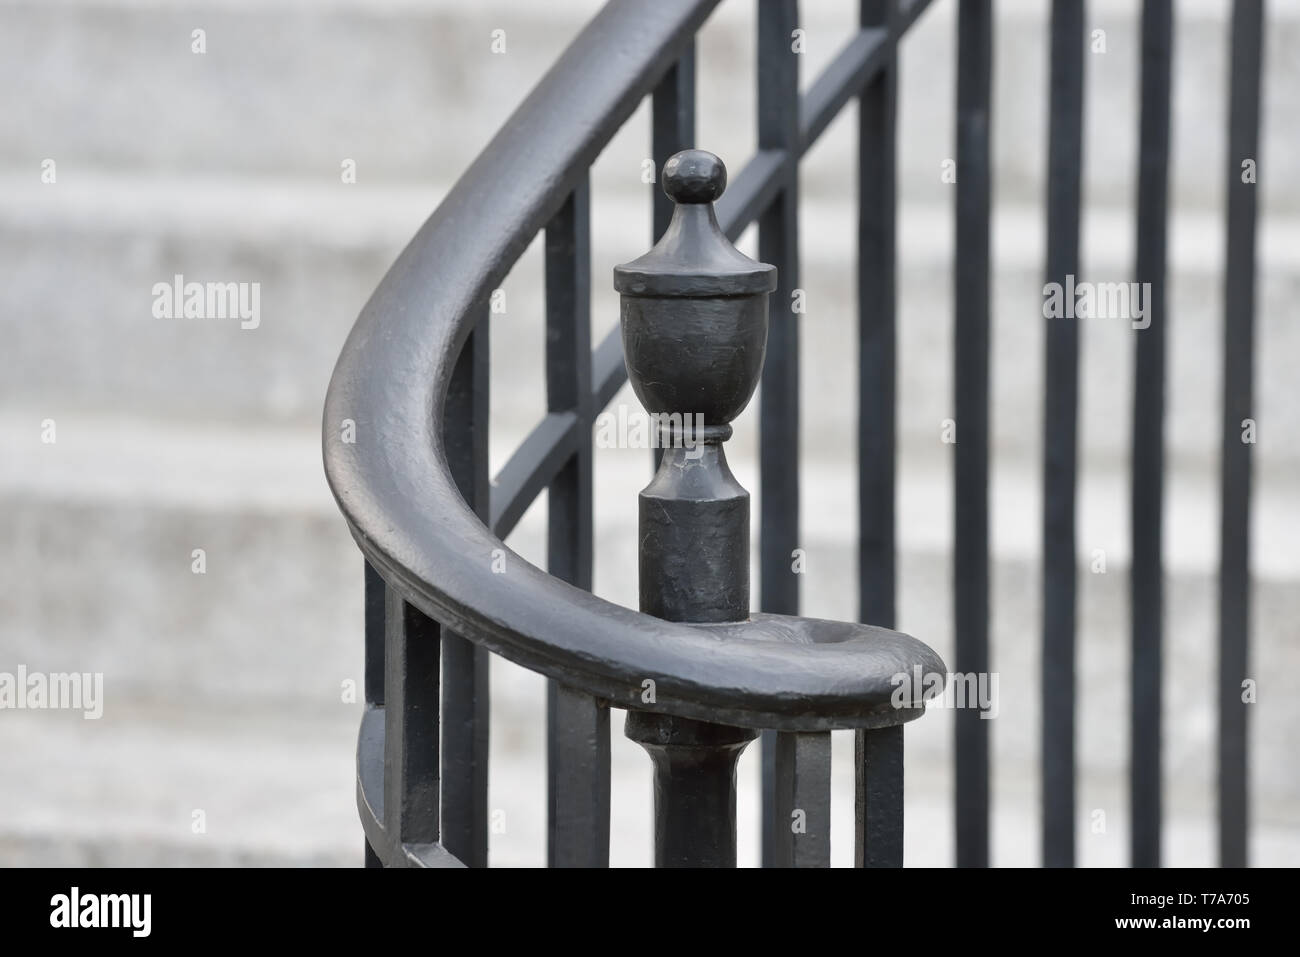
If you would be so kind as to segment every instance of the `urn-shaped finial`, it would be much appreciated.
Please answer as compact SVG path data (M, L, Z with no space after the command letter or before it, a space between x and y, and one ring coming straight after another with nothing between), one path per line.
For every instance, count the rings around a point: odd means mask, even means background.
M635 393L650 413L701 417L710 433L730 434L726 427L748 404L761 374L767 337L768 295L777 285L776 267L754 261L740 252L720 230L712 204L724 193L727 170L719 157L703 150L686 150L671 157L663 167L663 189L676 204L671 223L658 243L644 256L614 269L614 288L621 293L621 324L626 365Z

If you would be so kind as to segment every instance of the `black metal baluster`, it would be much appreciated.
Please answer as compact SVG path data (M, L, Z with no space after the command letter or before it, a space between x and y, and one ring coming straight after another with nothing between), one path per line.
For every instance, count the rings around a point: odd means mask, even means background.
M958 7L956 241L955 249L954 402L958 440L954 448L955 511L953 565L955 669L958 674L987 674L990 669L989 640L989 340L990 175L992 36L992 5L990 0L969 0ZM956 862L963 867L989 866L989 723L969 701L954 714L955 750Z
M385 641L386 617L386 585L367 559L363 560L364 568L364 675L363 680L365 706L367 710L384 706ZM382 863L367 839L364 843L364 866L369 867L381 867Z
M896 294L896 97L897 93L896 38L893 33L893 0L862 0L861 19L863 27L885 27L890 30L890 63L866 86L859 100L858 172L858 286L859 362L858 454L859 460L859 609L861 621L893 628L895 621L895 504Z
M609 709L606 703L550 680L548 688L548 867L607 867L609 862L610 822L610 732Z
M571 182L646 92L646 77L663 76L655 103L656 158L663 156L664 130L689 129L694 72L692 35L713 4L673 0L652 16L635 3L610 3L518 112L513 126L476 163L391 269L342 353L326 408L329 423L354 404L407 439L436 413L446 431L396 456L361 457L326 446L326 473L362 547L421 608L464 610L484 643L582 680L604 697L624 701L627 689L594 662L619 663L592 620L602 605L525 570L525 583L572 613L579 641L551 614L539 629L461 557L499 544L446 497L448 473L483 522L505 535L544 487L552 489L550 567L555 576L590 584L590 476L585 471L593 403L608 403L627 375L615 335L593 354L559 315L587 313L586 294L568 282L567 253L554 248L570 232L587 247L586 223L548 222L548 354L578 355L581 369L552 361L550 409L507 463L501 488L487 494L487 339L484 277L504 266L552 213ZM864 0L862 29L802 98L798 93L795 1L760 6L760 147L716 216L732 241L754 220L783 277L763 424L765 607L795 610L799 585L789 566L798 531L798 337L789 295L797 284L797 162L848 99L862 96L864 144L880 133L861 156L861 327L865 410L862 450L888 449L863 471L888 495L864 495L864 549L876 548L884 575L862 574L862 607L887 594L878 622L894 619L894 100L896 40L929 3ZM366 714L358 743L358 804L371 844L366 859L435 866L487 863L487 657L406 602L367 567ZM639 390L658 390L704 349L683 348L684 334L716 333L718 317L735 319L741 336L686 378L692 393L746 388L736 407L712 421L699 464L682 452L643 494L642 522L662 539L648 550L662 561L642 565L642 606L667 620L726 621L718 635L883 644L935 671L947 670L936 655L903 635L879 636L864 628L846 637L841 623L748 621L747 536L747 497L727 470L720 446L763 372L758 362L717 377L715 364L727 356L740 367L763 353L755 338L758 303L735 300L761 294L765 328L769 267L739 268L731 248L698 276L671 269L666 296L693 300L696 323L661 325L673 347L653 382L639 378ZM628 726L657 762L657 860L668 863L734 863L735 763L750 730L638 712ZM603 701L566 687L553 689L547 710L554 727L550 780L552 862L607 861L608 714ZM827 668L840 654L789 656L788 683L769 684L773 659L744 641L734 651L757 669L728 720L817 727L879 715L878 689L854 667ZM902 863L902 731L896 726L858 736L859 863ZM783 802L812 816L790 845L791 862L826 864L829 814L828 735L793 731L764 767L769 808L779 765ZM660 661L673 710L692 708L692 690L718 686L655 648L642 662ZM701 189L720 193L725 171L695 155L696 170L677 183L684 205L702 206ZM692 647L699 632L664 626L665 643ZM639 630L605 607L621 646ZM429 494L438 534L415 535ZM564 837L587 820L598 832L586 843ZM721 288L702 296L697 283L717 267ZM632 282L622 289L631 299L663 299ZM434 266L465 282L425 283ZM812 685L828 689L846 708L829 709ZM693 519L701 506L708 522L662 522L669 514ZM591 60L586 53L610 37L619 42ZM698 208L684 215L698 229L706 218ZM864 668L876 664L879 645L862 655ZM918 702L892 720L918 717ZM553 398L571 383L573 400ZM586 203L585 185L568 203Z
M1227 190L1227 233L1225 297L1219 606L1218 741L1219 864L1226 867L1245 867L1248 860L1248 772L1247 705L1243 700L1243 682L1249 678L1249 636L1251 445L1243 440L1244 419L1253 419L1254 300L1257 185L1243 181L1243 163L1248 160L1258 164L1263 15L1262 0L1236 0L1233 6Z
M655 182L651 184L653 219L652 242L657 242L670 222L674 205L661 187L662 170L666 160L676 153L694 147L695 131L695 113L696 67L695 44L693 40L688 48L663 78L652 94L652 149L656 175ZM652 449L652 466L657 471L662 459L663 449L657 446Z
M1077 421L1079 368L1077 319L1046 318L1046 338L1043 530L1043 633L1042 686L1043 858L1045 866L1068 867L1074 866L1075 738L1076 531ZM1047 251L1046 279L1070 290L1079 265L1079 217L1081 193L1083 98L1084 3L1080 0L1054 0L1051 19Z
M895 496L896 310L896 177L897 13L895 0L861 0L860 19L862 27L888 30L888 63L865 88L859 98L858 159L858 506L859 512L858 563L859 620L893 628L896 616ZM897 841L897 864L901 866L902 818L902 726L877 732L855 731L857 829L855 859L858 866L883 866L894 863L892 849ZM893 805L878 798L898 793L897 820Z
M385 604L386 584L368 561L363 559L364 569L364 698L367 706L383 707L384 702Z
M901 867L903 863L904 776L903 749L903 725L857 732L855 742L855 866L871 868Z
M547 343L546 348L547 412L575 412L579 424L576 450L549 487L548 544L548 572L587 591L592 587L593 542L592 515L591 385L590 308L590 189L585 177L545 229L545 245Z
M449 631L443 633L443 782L442 811L443 843L447 850L469 867L487 867L488 846L489 651ZM489 347L488 309L484 307L478 323L465 343L452 376L445 407L444 430L449 466L464 499L486 523L489 519L488 429ZM465 560L491 561L487 555Z
M831 736L829 732L817 733L780 733L776 735L776 802L779 840L776 857L776 866L797 867L829 867L831 843Z
M1147 327L1135 330L1135 377L1133 399L1131 530L1132 538L1131 595L1132 658L1130 783L1131 855L1133 867L1160 866L1163 597L1163 556L1162 552L1164 449L1167 209L1172 43L1172 5L1170 0L1145 0L1142 21L1140 151L1138 176L1136 281L1149 284Z
M384 828L395 844L434 844L440 839L439 789L439 669L440 629L437 623L403 600L393 589L387 589L385 603L386 639L385 672L384 803Z
M590 188L585 177L545 229L547 348L546 356L548 412L574 411L578 420L578 439L574 453L549 487L548 536L548 572L587 591L592 587L593 546L592 501L590 294ZM547 684L548 810L548 861L551 866L608 866L609 827L609 720L608 707L551 679Z
M792 50L792 32L799 27L797 0L762 0L758 1L757 96L759 150L781 150L785 159L780 190L759 217L759 259L776 266L779 286L772 297L768 342L760 399L760 607L767 612L797 614L800 582L792 570L792 553L798 546L799 492L799 343L798 316L792 310L792 292L799 286L798 259L799 55ZM776 847L783 842L775 828L785 827L776 798L777 748L775 732L764 732L762 743L762 866L777 865Z
M673 154L694 147L696 120L696 61L694 41L667 73L652 94L652 148L657 180L651 185L653 209L653 241L657 242L670 222L674 206L662 188L661 179L664 164Z

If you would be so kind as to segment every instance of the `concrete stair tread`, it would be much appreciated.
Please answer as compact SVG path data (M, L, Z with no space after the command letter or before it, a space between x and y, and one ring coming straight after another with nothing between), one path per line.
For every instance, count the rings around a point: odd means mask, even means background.
M74 412L56 419L57 443L42 444L40 414L0 413L0 440L9 453L0 460L0 496L30 500L233 513L292 512L328 517L338 514L322 473L319 434L308 428L219 424ZM952 484L950 456L903 446L899 466L899 548L941 554L951 546ZM1184 468L1170 473L1167 482L1167 568L1171 574L1212 571L1218 561L1217 471ZM993 458L991 488L993 559L1031 560L1039 553L1041 463L1010 456ZM1128 564L1127 466L1087 464L1079 479L1079 542L1081 566L1086 567L1095 548L1103 548L1111 570L1122 570ZM1254 511L1255 575L1272 580L1300 582L1300 558L1284 530L1300 526L1300 485L1292 472L1277 469L1259 474ZM854 526L835 503L856 510L856 467L851 450L805 457L801 476L810 494L800 519L805 541L830 546L853 542ZM635 521L635 493L648 478L648 450L596 448L597 481L610 491L597 496L596 530L599 537L627 532ZM730 457L733 469L746 487L759 488L752 446L740 446ZM498 432L490 445L494 473L512 451L516 440Z
M41 184L38 174L0 166L0 228L35 232L202 238L214 243L249 243L271 252L285 242L358 249L404 245L449 191L452 183L406 181L348 185L325 177L221 176L79 170L53 184ZM930 200L903 199L898 212L900 265L906 270L950 264L953 256L953 214L950 191L938 189ZM1126 203L1107 203L1104 196L1090 206L1082 221L1081 248L1085 251L1086 278L1120 282L1132 270L1134 210ZM1169 262L1173 282L1181 271L1215 277L1223 270L1223 211L1176 208L1171 212ZM996 270L1041 269L1046 223L1040 203L1000 202L991 221L993 263ZM801 220L819 225L800 234L802 259L840 266L854 262L853 244L843 241L854 229L856 210L842 200L813 195L801 207ZM644 244L644 237L629 235L627 224L649 217L645 185L611 183L593 198L593 248L599 250ZM1300 215L1263 210L1256 251L1261 272L1300 273Z
M94 723L69 714L27 713L0 722L0 741L10 771L0 783L0 855L8 865L119 866L358 866L360 833L352 801L356 708L341 708L334 717L276 712L120 712ZM544 748L499 746L494 740L491 801L503 827L491 837L494 865L534 866L540 863L544 841ZM646 757L614 732L612 862L616 866L643 866L649 862L650 816L643 800L648 778ZM908 765L907 865L942 866L951 862L952 828L944 775L934 773L914 756ZM1030 792L1013 790L999 793L993 820L993 863L1003 866L1034 866L1038 855L1037 812ZM1176 812L1165 821L1167 865L1202 866L1213 863L1213 824L1203 816ZM852 825L851 736L837 735L832 780L833 864L848 866ZM1116 813L1100 835L1081 824L1079 845L1081 866L1123 866L1127 859L1126 825ZM1259 866L1289 866L1300 860L1300 831L1265 820L1258 823L1252 837L1253 860ZM756 749L739 769L741 865L755 866L757 850ZM203 811L203 833L194 833L195 810ZM1112 806L1122 806L1123 797L1114 786Z

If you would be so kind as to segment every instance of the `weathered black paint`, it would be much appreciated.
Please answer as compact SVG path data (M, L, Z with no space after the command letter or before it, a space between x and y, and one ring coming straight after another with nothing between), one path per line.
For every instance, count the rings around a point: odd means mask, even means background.
M694 449L667 447L662 464L650 484L639 496L640 553L639 558L640 607L643 612L672 621L738 622L748 616L750 595L747 564L749 552L749 496L728 469L721 445L711 443Z
M744 747L758 735L756 731L646 712L629 711L624 733L647 750L654 765L654 859L656 867L734 867L736 863L736 764Z

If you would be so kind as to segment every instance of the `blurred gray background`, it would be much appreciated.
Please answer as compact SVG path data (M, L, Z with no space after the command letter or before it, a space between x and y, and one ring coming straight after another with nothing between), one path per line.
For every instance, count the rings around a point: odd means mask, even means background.
M0 864L360 863L352 765L360 705L344 701L347 682L361 683L361 560L323 482L318 419L330 370L353 319L401 247L599 5L597 0L218 0L0 0L0 438L0 670L104 672L104 718L93 722L71 712L0 711ZM1171 865L1214 862L1214 702L1227 0L1178 0L1176 7L1169 315L1165 855ZM1047 3L996 4L993 263L992 646L1001 707L992 729L995 864L1038 863L1039 548ZM1294 384L1300 341L1300 6L1268 5L1260 189L1252 664L1260 695L1251 713L1253 862L1300 862L1300 781L1294 739L1300 707L1284 675L1299 673L1300 396ZM953 188L939 174L954 151L955 2L937 0L903 42L899 111L899 625L951 658L951 447L940 442L941 420L951 417ZM1134 334L1122 319L1081 322L1079 858L1086 866L1127 862L1128 452ZM803 403L802 481L803 612L823 617L855 617L854 108L848 108L802 168ZM1087 53L1083 280L1132 279L1140 4L1093 0L1086 21L1106 34L1106 53ZM500 660L493 669L492 863L541 864L545 844L544 681ZM544 409L542 259L536 242L505 283L506 312L492 316L492 457L497 469ZM609 269L649 248L649 114L643 105L593 169L594 340L618 320ZM700 34L698 143L739 169L754 149L754 4L726 2ZM907 863L952 863L951 713L938 710L907 728ZM635 494L650 476L646 450L597 450L597 593L635 606ZM151 286L179 272L191 281L260 282L262 323L153 319ZM650 863L649 761L614 727L613 864ZM804 2L806 85L850 36L858 4L846 0ZM851 736L835 736L834 863L849 864L852 840ZM741 764L741 862L757 863L757 747ZM754 405L728 448L737 477L758 496ZM530 561L544 562L544 499L525 518L510 544ZM206 550L206 575L191 572L194 548ZM44 419L57 422L57 443L40 442ZM1088 571L1095 549L1106 552L1105 574ZM491 53L492 30L505 30L505 53ZM206 53L191 52L193 30L206 31ZM41 182L45 159L56 161L57 181ZM356 183L341 181L344 161L355 161Z

